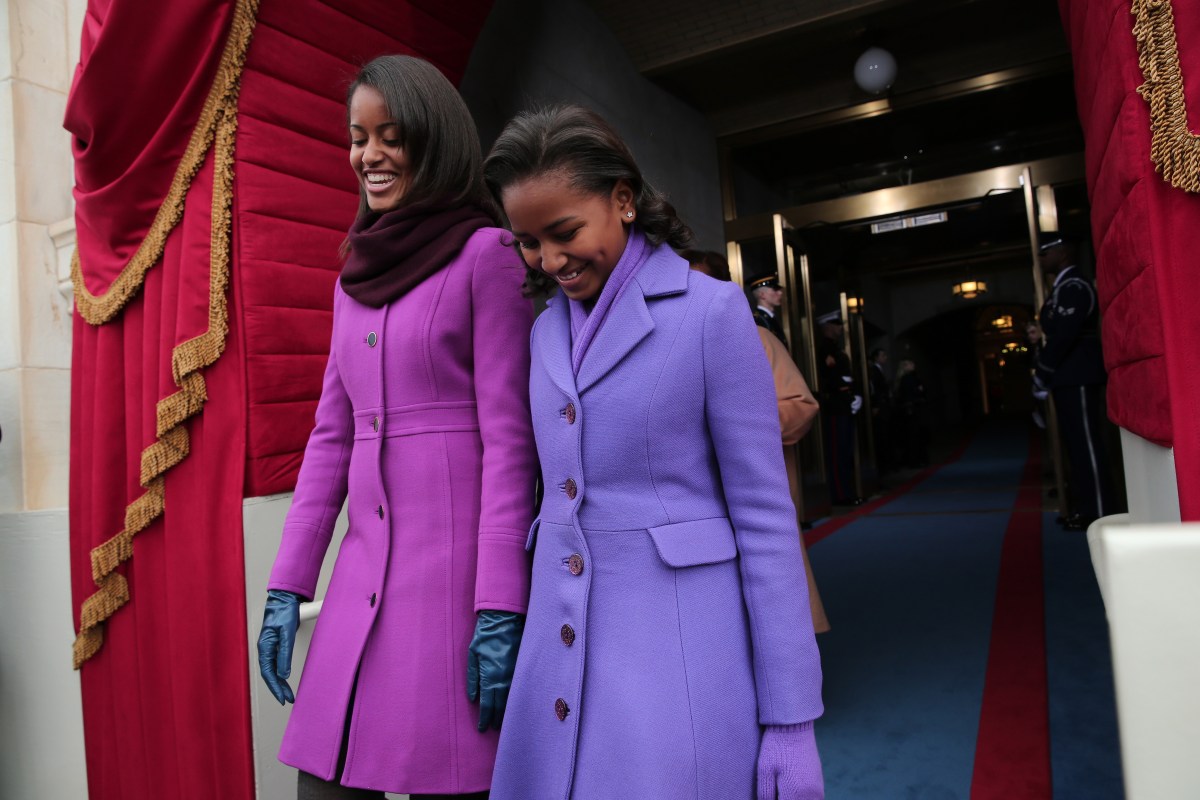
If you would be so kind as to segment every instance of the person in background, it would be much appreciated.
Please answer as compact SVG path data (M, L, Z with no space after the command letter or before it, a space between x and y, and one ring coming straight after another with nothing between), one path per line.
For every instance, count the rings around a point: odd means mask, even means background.
M485 180L504 211L526 264L555 278L560 290L533 327L530 397L546 495L528 541L534 556L530 611L498 753L491 800L652 798L656 800L815 800L825 793L812 721L822 713L819 658L808 603L796 518L785 479L774 385L745 297L737 288L696 273L675 251L690 246L691 233L662 194L645 181L628 147L601 116L577 106L562 106L518 115L500 134L485 163Z
M793 504L799 509L800 501L801 479L795 445L810 431L817 417L819 406L800 371L779 339L760 325L757 329L772 372L778 406L785 465ZM730 280L728 264L723 255L713 251L688 250L681 253L688 261L692 269L720 280ZM831 629L815 580L802 535L801 548L804 559L810 606L815 633L823 633Z
M865 500L858 495L854 475L854 416L861 409L862 397L853 378L850 359L843 348L844 323L839 310L820 315L816 320L820 328L817 350L822 428L825 446L826 473L830 488L831 500L834 505L861 505Z
M280 704L294 703L278 758L299 770L299 800L383 800L385 791L425 798L450 796L486 798L527 605L529 576L523 544L532 516L536 462L528 405L529 355L511 343L528 339L533 307L519 294L523 270L484 186L477 133L467 108L449 81L432 64L407 56L382 56L365 65L348 89L347 107L348 159L359 184L360 202L334 298L332 338L321 397L271 576L258 653L261 675ZM296 692L288 684L301 601L312 600L336 519L345 501L350 516Z
M747 289L754 304L753 314L756 324L770 331L786 346L787 342L779 312L783 297L783 291L777 275L773 273L750 283Z
M877 468L881 475L891 470L895 462L894 447L891 435L891 420L892 414L891 387L885 371L888 360L888 353L882 348L874 348L869 355L868 382L868 394L871 406L871 417L875 446Z
M896 435L898 439L901 463L909 468L922 468L928 466L928 433L925 417L927 400L925 388L916 370L915 364L910 358L899 361L894 399Z
M1068 485L1071 513L1062 523L1066 530L1084 531L1097 518L1114 511L1108 477L1103 431L1105 422L1104 397L1107 375L1103 361L1099 329L1099 304L1095 288L1078 268L1078 248L1074 241L1056 234L1048 237L1039 247L1043 271L1055 274L1051 290L1039 314L1039 321L1046 340L1035 357L1034 394L1048 390L1053 398L1070 466Z
M688 261L690 268L721 281L733 281L728 261L724 255L715 251L706 251L694 249L688 249L680 252L680 255Z

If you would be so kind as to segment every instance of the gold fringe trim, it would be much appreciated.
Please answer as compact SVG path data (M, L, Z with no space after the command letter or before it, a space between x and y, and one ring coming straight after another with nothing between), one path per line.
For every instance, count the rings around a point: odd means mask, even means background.
M207 152L192 153L194 148L213 146L214 174L211 228L208 329L201 335L177 345L172 352L172 375L179 390L156 403L156 441L142 452L139 481L145 492L126 508L124 529L91 552L92 574L98 590L82 603L80 629L73 646L73 662L76 669L99 651L104 639L104 623L129 600L129 586L124 576L114 570L133 556L133 537L145 529L164 512L164 474L189 455L189 438L184 423L201 411L207 399L206 383L200 371L216 362L224 350L228 327L226 295L229 279L232 243L232 207L238 95L245 56L255 24L259 0L237 0L233 21L216 80L196 131L209 130L201 136L194 133L171 190L174 194L181 175L187 175L180 194L167 197L146 240L106 295L96 298L85 292L77 250L72 267L78 309L90 302L88 323L100 324L112 318L139 287L147 268L161 257L167 234L182 217L183 197ZM158 250L144 263L135 264L149 243ZM164 216L167 206L178 207ZM159 228L161 219L172 220Z
M71 273L77 311L88 324L99 325L111 320L142 287L146 273L161 259L168 236L182 218L185 198L192 181L200 169L210 149L220 121L229 108L230 97L235 109L245 55L254 26L259 0L237 0L229 36L213 83L164 201L160 206L145 238L118 276L102 294L94 295L86 288L77 246L72 256Z
M1151 159L1164 179L1173 186L1189 192L1200 192L1200 138L1188 129L1187 112L1171 0L1132 0L1132 10L1135 20L1133 31L1137 43L1140 67L1146 80L1137 90L1150 106L1152 140Z

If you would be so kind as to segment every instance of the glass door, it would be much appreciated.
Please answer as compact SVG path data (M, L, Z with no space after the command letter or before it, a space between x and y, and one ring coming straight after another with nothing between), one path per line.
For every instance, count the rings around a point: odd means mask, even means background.
M792 233L792 227L782 215L774 215L771 237L758 237L728 242L728 253L733 279L742 286L774 272L783 288L783 304L777 312L781 317L786 340L792 358L814 397L819 392L812 290L807 256ZM785 447L785 460L789 473L789 482L801 527L807 527L830 512L830 497L824 465L824 452L819 420L797 444Z

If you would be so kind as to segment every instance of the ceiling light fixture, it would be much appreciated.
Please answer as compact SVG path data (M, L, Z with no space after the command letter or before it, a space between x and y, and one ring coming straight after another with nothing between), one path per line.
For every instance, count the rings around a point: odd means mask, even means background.
M897 71L897 63L893 55L888 51L878 47L870 47L857 60L854 67L854 79L859 87L872 94L880 94L891 87L896 77Z
M959 297L963 299L973 299L987 292L987 286L985 281L965 281L955 284L952 288L952 292L955 297Z

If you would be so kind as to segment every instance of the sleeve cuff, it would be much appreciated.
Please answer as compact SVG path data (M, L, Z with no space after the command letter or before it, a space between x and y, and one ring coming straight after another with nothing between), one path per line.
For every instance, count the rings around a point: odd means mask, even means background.
M477 612L481 610L501 610L524 614L528 608L531 560L525 549L526 534L522 532L504 531L481 531L479 535L475 599L474 607Z

